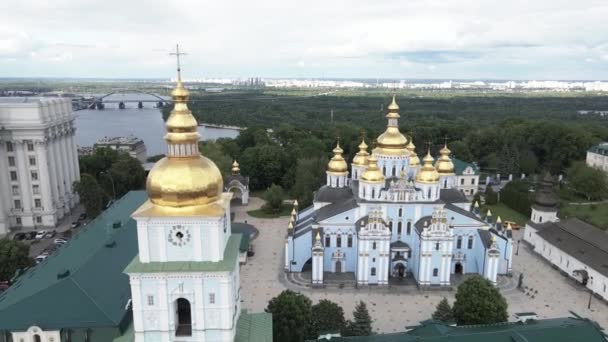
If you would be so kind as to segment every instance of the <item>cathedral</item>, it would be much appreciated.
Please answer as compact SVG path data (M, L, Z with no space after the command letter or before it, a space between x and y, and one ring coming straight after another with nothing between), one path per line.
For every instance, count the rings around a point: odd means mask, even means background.
M489 211L482 220L478 203L471 204L467 198L476 192L479 176L476 166L451 158L447 144L439 151L440 157L434 158L428 150L421 163L412 140L398 131L399 107L394 97L386 115L388 121L387 128L377 139L377 145L370 154L364 139L359 146L359 151L353 158L350 169L339 143L333 150L333 156L327 165L326 184L316 191L312 206L300 209L295 201L285 243L284 268L286 272L311 272L312 286L323 286L325 277L331 277L338 273L350 273L357 285L389 285L393 279L411 278L420 286L451 286L453 275L478 274L496 284L498 275L511 273L512 266L512 236L510 228L502 225L500 218L494 219Z

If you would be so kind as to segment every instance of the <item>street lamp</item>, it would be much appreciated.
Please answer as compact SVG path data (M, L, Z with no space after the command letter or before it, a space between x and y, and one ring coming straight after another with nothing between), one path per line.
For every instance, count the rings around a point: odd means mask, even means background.
M590 292L588 304L588 308L589 310L591 306L591 302L593 294L593 277L590 277L589 288L590 288Z
M106 175L110 178L113 192L113 201L117 200L116 199L116 195L114 179L113 178L110 171L104 171L100 173Z
M518 239L517 242L517 246L516 253L514 254L518 255L520 243L521 241L521 239Z

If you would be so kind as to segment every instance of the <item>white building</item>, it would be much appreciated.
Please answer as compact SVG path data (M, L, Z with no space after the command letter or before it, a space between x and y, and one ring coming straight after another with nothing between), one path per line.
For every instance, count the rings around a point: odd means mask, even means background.
M75 133L74 116L70 99L54 98L0 98L0 236L5 234L12 228L54 227L63 216L71 212L78 202L78 197L73 191L73 183L80 179L77 151L74 138Z
M608 298L608 234L598 228L576 218L572 218L561 221L557 218L558 206L558 200L553 191L552 179L547 175L541 183L532 211L531 219L526 225L524 233L524 240L531 244L535 252L539 254L558 269L571 277L576 279L594 293L604 298Z
M608 173L608 142L604 142L590 148L587 152L586 159L586 164L589 166L598 168Z
M132 157L139 160L140 162L145 163L147 159L147 150L143 140L131 135L126 137L105 137L97 141L94 146L95 149L100 148L108 148L127 153Z

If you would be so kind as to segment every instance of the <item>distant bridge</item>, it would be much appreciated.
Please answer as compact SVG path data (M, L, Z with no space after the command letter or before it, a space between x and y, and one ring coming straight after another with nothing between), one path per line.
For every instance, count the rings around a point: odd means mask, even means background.
M173 101L170 99L166 99L161 97L156 94L138 90L130 89L122 89L120 90L116 90L102 96L93 98L87 108L92 109L104 109L104 103L118 103L120 109L125 109L125 103L133 102L137 102L139 108L143 108L143 103L156 102L158 107L162 107L166 103ZM113 95L118 94L123 94L126 93L135 93L152 96L155 99L129 99L107 100L103 100L106 98Z

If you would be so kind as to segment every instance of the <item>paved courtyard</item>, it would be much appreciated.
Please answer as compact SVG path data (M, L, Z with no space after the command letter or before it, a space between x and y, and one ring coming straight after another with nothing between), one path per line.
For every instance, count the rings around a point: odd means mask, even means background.
M251 198L248 207L238 206L233 207L236 222L246 221L259 229L260 234L253 242L256 254L241 268L241 282L243 297L242 307L252 312L263 311L270 299L288 288L305 294L315 302L321 299L327 299L337 302L343 307L348 319L359 299L365 301L374 320L374 330L381 333L403 331L405 326L414 325L421 321L429 318L440 300L445 296L453 303L455 291L433 290L422 291L410 286L388 288L337 288L313 289L287 281L286 276L282 269L284 260L283 251L289 217L283 217L276 219L260 219L249 216L246 211L262 206L262 200L258 198ZM516 288L516 277L510 278L503 277L498 283L509 305L509 311L512 320L514 312L533 311L541 318L564 317L569 316L571 311L594 320L604 327L608 327L608 305L594 297L591 306L591 310L586 309L590 294L579 285L563 276L543 260L533 254L527 245L521 243L518 255L514 256L514 272L524 272L524 285L533 288L525 293ZM515 231L515 240L519 239L521 232Z

